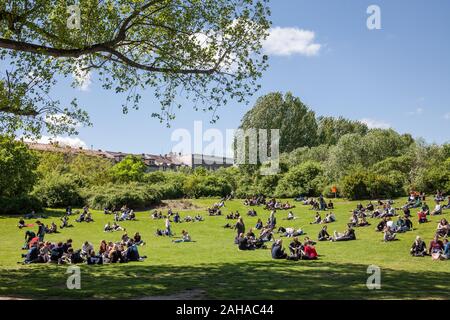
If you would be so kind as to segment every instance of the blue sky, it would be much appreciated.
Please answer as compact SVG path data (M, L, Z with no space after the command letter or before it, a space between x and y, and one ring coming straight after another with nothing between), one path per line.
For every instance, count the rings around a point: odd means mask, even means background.
M443 143L450 140L450 1L442 0L427 1L421 0L372 1L358 0L335 1L311 0L271 0L273 27L278 30L267 45L270 58L270 67L261 80L262 88L259 95L274 91L291 91L319 115L343 116L351 119L362 120L375 127L391 127L402 133L407 132L431 142ZM231 103L218 111L220 119L214 126L209 124L210 114L193 111L189 104L185 105L169 129L149 115L160 107L149 91L144 97L140 110L123 115L121 109L122 98L102 90L94 75L87 90L69 89L59 86L55 95L63 100L76 96L90 114L93 127L80 129L79 139L90 148L139 153L168 153L174 144L170 139L172 131L178 128L193 130L193 120L202 120L205 128L214 127L222 130L238 127L241 118L257 98L252 98L250 106ZM381 10L382 30L369 30L366 25L368 5L377 4Z

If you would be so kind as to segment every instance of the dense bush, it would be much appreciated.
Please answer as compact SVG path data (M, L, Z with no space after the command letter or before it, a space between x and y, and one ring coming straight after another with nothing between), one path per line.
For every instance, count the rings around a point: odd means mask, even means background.
M162 196L161 190L153 186L132 182L134 183L122 184L110 184L102 186L96 186L84 191L84 195L88 205L92 208L97 209L110 208L115 207L119 208L126 205L134 209L145 209L161 202Z
M23 215L29 213L33 210L37 212L41 211L43 208L43 204L35 197L27 195L22 195L15 197L0 197L0 214L13 215Z
M42 202L45 207L58 208L69 206L79 206L84 203L79 191L79 186L80 182L73 176L69 174L62 175L58 174L51 174L40 180L33 190L32 194Z
M183 188L184 194L190 197L194 198L214 196L218 196L222 197L227 195L231 193L232 189L231 185L224 178L212 176L206 175L208 176L198 175L194 174L189 176L185 179Z
M323 171L320 165L315 162L309 161L291 168L280 181L276 189L276 195L279 197L292 197L300 195L309 196L318 196L322 191L320 187L323 181L322 175Z

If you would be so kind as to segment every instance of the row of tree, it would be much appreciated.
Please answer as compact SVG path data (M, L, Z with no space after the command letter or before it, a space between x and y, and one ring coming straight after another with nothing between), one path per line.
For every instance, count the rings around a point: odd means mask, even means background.
M265 176L259 174L260 165L245 165L210 171L200 168L193 170L186 168L173 172L146 172L146 167L140 158L131 156L116 164L102 158L68 153L37 152L29 150L26 145L7 136L0 136L0 204L4 213L19 210L22 204L29 206L63 207L69 205L76 206L87 203L96 208L110 207L127 203L136 207L147 207L163 199L187 197L223 196L233 192L238 197L245 197L257 194L279 197L334 195L331 191L336 188L339 196L354 199L392 198L405 195L411 190L431 193L438 189L450 194L450 144L437 145L414 139L408 134L402 135L391 129L370 129L362 123L341 118L318 117L298 99L289 94L273 93L260 98L253 109L243 117L241 128L280 128L281 143L280 174Z

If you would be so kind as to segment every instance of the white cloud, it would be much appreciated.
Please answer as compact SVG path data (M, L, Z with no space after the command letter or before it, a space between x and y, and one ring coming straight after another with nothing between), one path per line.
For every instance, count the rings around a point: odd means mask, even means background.
M263 45L264 50L267 54L283 56L289 56L294 54L298 54L306 56L314 56L318 54L321 48L321 44L315 43L315 32L292 27L281 28L283 27L276 27L271 29L268 37L265 41Z
M419 107L413 111L407 112L408 115L412 116L419 115L423 114L424 110L423 108Z
M84 141L77 137L65 137L59 136L55 137L47 136L43 136L39 139L34 140L30 139L24 139L24 141L29 142L35 142L44 144L48 144L52 142L58 142L59 145L64 146L68 146L76 148L82 147L80 148L86 149L87 145Z
M387 129L391 128L391 125L388 123L381 121L373 119L368 118L364 118L359 121L367 125L369 129L377 129L375 128L382 129Z

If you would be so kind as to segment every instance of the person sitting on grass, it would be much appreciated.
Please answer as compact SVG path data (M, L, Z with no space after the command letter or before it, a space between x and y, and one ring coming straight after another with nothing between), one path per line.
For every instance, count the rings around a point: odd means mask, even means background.
M297 260L301 258L303 246L301 242L299 241L298 237L294 237L292 242L289 244L290 258L292 260Z
M447 238L443 240L443 245L444 245L443 249L443 253L441 257L441 258L446 260L450 259L450 244Z
M370 224L367 220L365 216L362 216L359 221L357 225L358 227L362 227L369 226Z
M301 259L304 260L317 260L318 255L316 250L314 246L312 245L310 241L305 241L303 245L303 250Z
M437 202L435 207L433 211L429 214L434 215L438 215L442 214L442 207L440 203L438 202Z
M263 228L263 224L261 219L258 219L258 220L255 226L255 229L260 230Z
M383 241L386 242L392 241L396 240L396 233L391 230L392 229L387 226L386 226L383 231L384 235L383 236Z
M194 217L194 221L197 222L199 222L204 221L203 217L199 214L198 214Z
M334 213L332 211L331 213L327 213L325 217L321 222L322 223L331 223L336 221L336 218Z
M140 256L139 253L137 245L136 245L132 239L131 238L127 244L127 249L123 251L123 256L125 256L125 261L128 262L140 262L145 260L146 256Z
M295 218L294 213L293 215L292 211L289 211L287 218L287 220L294 220Z
M82 212L79 217L79 218L75 220L75 221L79 223L84 222L86 217L86 213L84 212Z
M429 248L429 253L432 257L433 260L437 260L440 259L441 255L443 252L443 243L440 239L439 241L439 236L436 234L434 238L430 243Z
M438 224L436 234L440 236L441 237L446 237L450 235L450 226L446 219L441 219L439 223Z
M57 226L53 221L50 226L51 227L46 227L46 233L50 234L53 233L58 233L57 228Z
M387 224L387 223L389 220L389 218L388 217L384 217L378 224L375 230L376 231L378 232L382 232Z
M74 226L70 224L69 221L68 215L65 215L60 219L62 223L60 226L60 229L69 228L69 227L73 227Z
M330 236L327 231L327 227L325 224L325 227L324 225L318 235L318 241L328 241L330 238Z
M411 217L411 210L409 208L405 208L403 209L404 215L404 217Z
M171 240L175 243L184 242L191 242L192 240L190 236L186 230L182 230L181 235L181 239L173 240Z
M353 228L349 226L347 230L343 233L339 233L335 231L334 232L333 237L329 240L334 241L349 241L356 240L356 234Z
M371 212L374 211L374 206L372 202L370 201L368 205L366 206L366 210Z
M67 251L64 251L63 243L61 242L54 246L53 247L50 252L50 262L53 263L60 264L62 258L65 253L69 252L70 249L74 250L70 247L67 248Z
M133 240L135 244L139 246L144 245L145 245L145 242L143 241L141 236L139 232L136 232L133 237Z
M21 229L27 226L24 220L25 219L20 219L18 224L18 228Z
M281 239L277 239L272 246L271 251L272 259L285 259L287 258L287 254L285 253L283 248L282 245L282 241Z
M238 249L241 250L250 250L252 249L251 245L250 245L247 237L242 233L240 233L237 238L236 243L237 241Z
M315 218L314 218L313 222L310 222L310 224L320 224L322 221L321 214L320 216L319 212L316 212Z
M411 247L410 252L412 256L417 257L422 257L426 255L427 255L427 250L425 242L419 237L421 236L417 236L416 239Z
M450 196L448 196L448 203L441 208L445 209L450 209Z
M250 209L247 213L247 215L253 217L257 216L257 212L253 209Z
M177 211L174 215L173 220L174 223L181 223L181 218L178 212Z
M263 242L268 242L272 240L274 235L273 234L273 228L267 227L266 227L262 229L260 235L259 240Z
M428 222L427 218L427 214L423 210L419 212L418 213L418 223L420 224Z
M332 201L330 199L329 202L327 206L328 209L333 210L334 210L334 205Z

